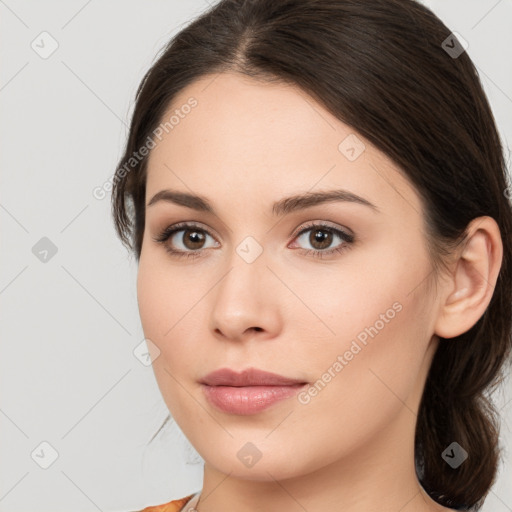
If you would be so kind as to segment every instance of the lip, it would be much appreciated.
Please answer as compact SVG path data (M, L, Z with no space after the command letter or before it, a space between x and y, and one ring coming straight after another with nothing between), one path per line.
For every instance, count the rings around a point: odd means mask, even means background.
M296 395L307 383L301 380L288 378L280 375L252 368L247 369L240 373L235 372L231 369L223 368L209 374L200 381L203 392L210 403L221 411L233 414L244 415L255 414L264 410L276 403Z
M210 386L232 386L236 387L247 386L286 386L306 383L302 380L289 378L274 373L268 372L254 368L249 368L239 373L227 368L223 368L212 372L205 376L200 382Z

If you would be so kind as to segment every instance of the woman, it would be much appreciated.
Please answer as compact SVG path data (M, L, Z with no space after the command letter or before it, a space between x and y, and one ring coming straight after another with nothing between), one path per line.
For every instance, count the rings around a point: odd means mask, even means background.
M173 418L205 461L202 491L144 511L342 510L346 512L478 510L494 482L500 457L497 415L486 394L502 379L511 344L511 244L512 212L506 189L506 172L502 149L490 108L464 44L429 10L413 0L222 0L175 36L139 86L127 145L114 179L113 214L120 238L138 260L137 290L140 315L159 388Z

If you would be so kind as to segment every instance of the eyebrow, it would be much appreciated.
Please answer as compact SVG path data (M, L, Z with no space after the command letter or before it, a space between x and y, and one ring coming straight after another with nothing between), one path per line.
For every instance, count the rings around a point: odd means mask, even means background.
M279 200L273 204L272 211L273 215L280 216L317 205L330 202L345 202L361 204L370 208L376 212L380 211L377 206L366 199L359 196L349 191L340 189L321 192L309 192L303 193ZM201 196L188 193L175 191L167 189L157 192L148 203L146 207L150 207L162 201L190 208L199 211L215 214L215 210L207 199Z

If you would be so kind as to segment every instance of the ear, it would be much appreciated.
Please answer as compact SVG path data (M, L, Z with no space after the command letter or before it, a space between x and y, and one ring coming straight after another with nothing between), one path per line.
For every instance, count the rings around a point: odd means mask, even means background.
M444 338L451 338L467 332L482 316L490 303L494 290L501 266L503 254L503 246L499 227L494 219L486 215L472 220L466 229L467 239L455 260L452 273L446 282L443 302L439 306L439 313L435 326L435 334Z

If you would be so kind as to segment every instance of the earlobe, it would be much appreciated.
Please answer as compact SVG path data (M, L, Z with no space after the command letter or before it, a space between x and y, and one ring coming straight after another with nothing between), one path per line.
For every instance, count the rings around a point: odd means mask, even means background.
M435 327L435 333L439 336L445 338L451 338L467 332L481 317L485 312L491 300L502 263L503 246L498 225L493 218L485 216L474 219L468 226L466 230L468 236L453 267L454 271L451 277L446 283L446 293L444 303L440 305L439 314Z

